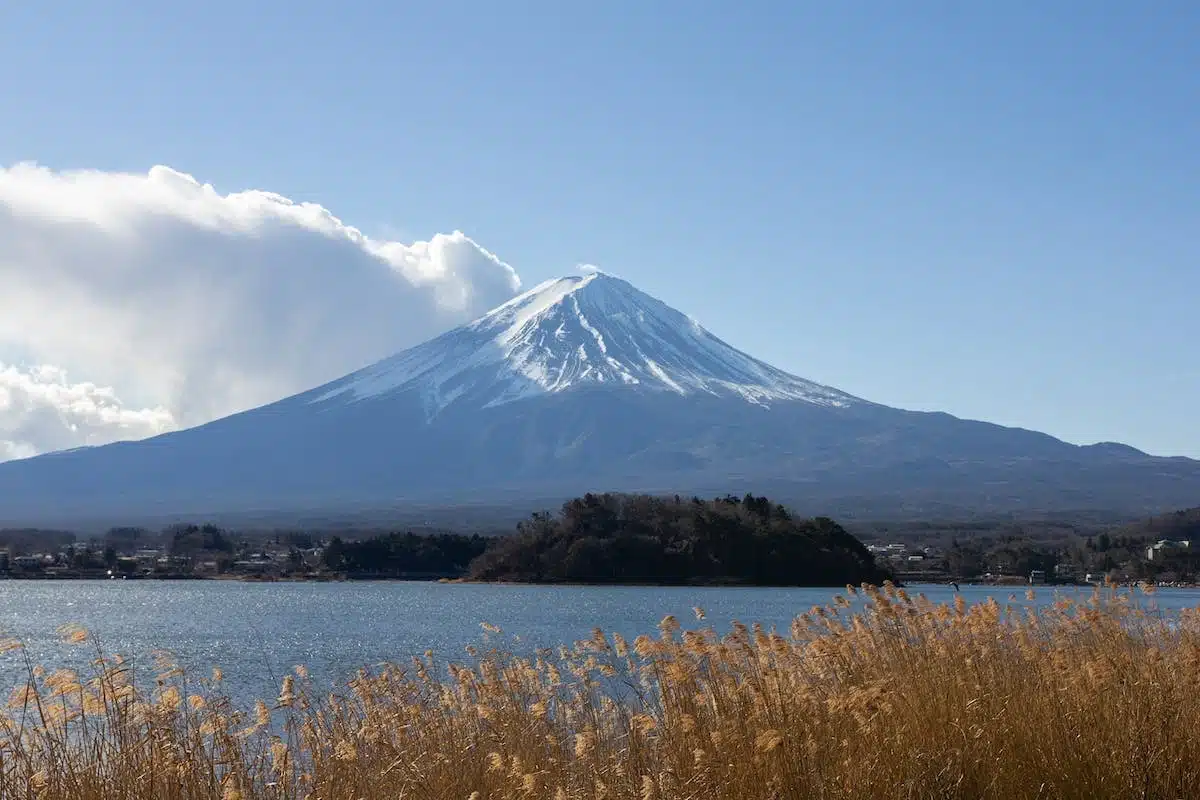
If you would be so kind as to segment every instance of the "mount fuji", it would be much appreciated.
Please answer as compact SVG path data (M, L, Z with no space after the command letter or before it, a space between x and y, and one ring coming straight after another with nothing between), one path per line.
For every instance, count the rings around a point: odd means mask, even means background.
M1075 446L1040 433L930 413L889 408L784 372L733 348L686 316L614 276L595 273L547 281L475 321L321 387L195 428L143 440L68 451L0 464L0 521L279 511L321 511L467 503L518 504L601 490L664 492L762 491L812 512L902 513L1091 510L1143 513L1200 502L1200 461L1154 457L1123 445Z

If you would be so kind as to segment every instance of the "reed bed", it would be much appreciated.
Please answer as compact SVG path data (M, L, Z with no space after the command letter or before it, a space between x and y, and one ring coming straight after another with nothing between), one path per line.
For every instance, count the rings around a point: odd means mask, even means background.
M62 634L96 653L88 676L27 664L28 682L14 689L0 724L0 797L66 800L138 798L308 798L347 799L626 798L1200 798L1200 610L1158 615L1150 598L1102 590L1083 603L1064 600L1038 611L995 603L937 605L888 585L857 590L798 617L786 633L739 625L722 637L701 622L688 631L669 616L655 633L630 642L601 632L570 647L521 657L485 643L460 664L442 665L431 656L361 672L338 695L318 697L302 667L285 677L276 698L239 709L223 694L221 673L195 677L161 654L146 687L122 658L108 655L80 628Z

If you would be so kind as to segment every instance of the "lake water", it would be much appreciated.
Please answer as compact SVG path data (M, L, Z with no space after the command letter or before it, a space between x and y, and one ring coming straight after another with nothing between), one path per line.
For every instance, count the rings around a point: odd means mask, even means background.
M595 626L631 638L652 632L665 614L675 614L685 627L697 625L691 608L703 607L709 624L726 633L731 621L760 622L786 632L794 616L829 601L838 591L829 589L654 587L547 587L416 582L250 583L215 581L0 581L0 633L22 639L34 664L83 667L90 653L83 647L62 644L55 628L66 623L79 623L99 637L107 653L120 653L146 664L155 649L171 650L181 665L207 675L214 665L223 668L231 692L240 697L271 694L277 675L303 663L323 686L346 678L358 668L388 660L402 661L431 649L442 659L463 659L465 646L482 643L481 621L502 627L506 644L519 649L566 644L588 637ZM1151 598L1163 610L1200 606L1200 590L1162 589ZM0 654L0 690L16 685L25 673L19 652ZM1013 593L1025 605L1023 588L962 586L968 602L994 597L1005 603ZM950 586L909 586L938 602L954 599ZM1035 603L1052 602L1056 589L1039 586ZM1086 596L1091 590L1062 587L1059 593Z

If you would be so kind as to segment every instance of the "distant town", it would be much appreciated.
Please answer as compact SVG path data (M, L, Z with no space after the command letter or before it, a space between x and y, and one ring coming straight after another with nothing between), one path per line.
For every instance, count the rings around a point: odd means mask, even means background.
M985 536L967 540L955 540L948 546L927 545L920 542L873 542L866 546L878 563L888 568L900 580L906 582L932 582L965 581L996 584L1037 584L1098 585L1110 582L1123 583L1146 581L1161 585L1195 585L1200 575L1200 554L1191 539L1154 539L1101 533L1075 542L1038 542L1013 536L997 538Z
M70 532L33 529L0 529L0 579L213 579L232 580L453 579L467 576L472 562L497 541L494 535L466 534L429 529L399 532L385 530L305 531L234 531L211 524L179 524L157 531L133 527L113 528L98 536L82 537ZM1092 584L1148 581L1163 585L1195 585L1200 577L1200 548L1193 537L1200 513L1192 510L1156 518L1136 529L1093 531L991 527L981 531L965 526L880 527L854 531L877 564L901 582L967 582L997 584Z
M43 536L33 536L33 531L0 531L0 575L7 578L90 579L298 578L311 579L334 576L323 561L331 540L298 533L240 536L212 525L175 527L159 534L136 528L115 528L102 536L69 541L73 535L59 532L43 532Z

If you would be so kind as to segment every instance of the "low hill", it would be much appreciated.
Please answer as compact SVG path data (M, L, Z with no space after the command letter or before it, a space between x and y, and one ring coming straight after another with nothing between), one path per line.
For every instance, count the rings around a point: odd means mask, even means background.
M653 497L644 495L590 494L565 504L557 517L542 512L521 523L515 535L499 539L470 566L472 579L528 582L719 584L830 586L880 582L887 577L862 543L829 518L795 519L784 507L751 495L710 500Z

